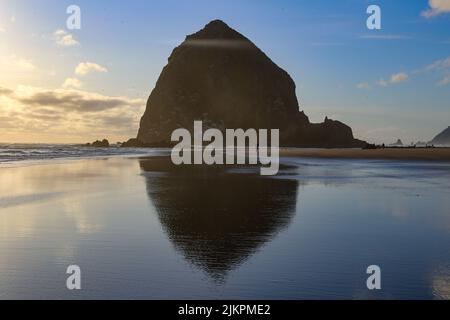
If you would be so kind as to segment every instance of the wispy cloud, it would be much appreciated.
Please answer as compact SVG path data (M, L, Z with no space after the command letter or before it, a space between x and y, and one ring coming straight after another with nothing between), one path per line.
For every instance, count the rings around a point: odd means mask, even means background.
M103 73L108 72L108 69L105 67L95 63L89 62L83 62L85 63L81 63L76 67L75 72L77 75L84 76L90 73L95 72L99 72Z
M87 112L92 113L128 106L138 105L143 102L139 99L135 99L135 100L122 97L112 97L85 91L70 89L61 89L49 90L25 86L21 86L10 95L10 97L28 106L43 107L51 107L56 109L69 111L72 112Z
M81 44L75 39L73 35L69 33L62 29L59 29L54 32L54 35L55 41L58 46L67 47L77 46Z
M311 46L321 47L334 46L342 46L345 44L341 42L314 42L310 44L312 45Z
M410 72L411 76L417 77L426 73L433 73L442 78L435 84L439 86L443 86L450 85L450 57L448 57L443 59L437 60L422 68L414 70ZM383 87L389 87L387 86L398 84L410 80L410 75L405 72L402 72L391 75L388 81L382 78L376 82L376 85ZM360 89L363 89L367 86L364 86L365 82L356 86Z
M444 77L436 84L439 86L445 86L450 84L450 57L447 58L438 60L434 62L422 69L414 72L418 74L425 72L434 72Z
M8 65L14 67L16 70L24 72L31 72L36 70L36 66L33 64L32 60L21 57L19 57L15 55L10 55L8 60L7 61L3 61Z
M391 85L395 85L400 83L405 82L409 80L409 76L408 74L404 72L400 72L400 73L393 74L389 79L390 80L381 79L376 82L377 85L383 87L387 87Z
M401 73L392 74L388 80L386 80L383 78L380 79L374 83L374 86L387 87L391 85L395 85L409 80L409 75L405 72L399 72ZM373 86L369 83L367 82L363 82L356 85L356 89L367 90L372 89Z
M425 68L426 71L439 70L449 69L450 67L450 57L444 59L438 60L429 65Z
M6 95L6 96L11 94L12 93L14 92L11 89L0 87L0 96Z
M426 10L422 12L422 16L427 18L431 18L442 14L449 13L450 13L450 0L428 0L429 6L430 7Z
M411 39L412 37L404 35L388 34L366 34L368 35L363 35L359 37L360 39L375 40L404 40Z
M450 74L446 76L440 81L438 83L439 86L445 86L450 84Z
M406 73L402 72L400 73L398 73L391 76L390 82L391 84L395 84L407 81L409 78L409 77Z
M78 89L82 87L83 85L83 84L79 79L75 78L67 78L64 82L62 86L64 88L73 88Z
M379 79L376 83L378 85L383 87L387 87L388 86L388 82L387 81L383 79Z
M359 89L364 89L366 90L371 89L371 85L369 83L365 82L361 83L360 83L355 86Z

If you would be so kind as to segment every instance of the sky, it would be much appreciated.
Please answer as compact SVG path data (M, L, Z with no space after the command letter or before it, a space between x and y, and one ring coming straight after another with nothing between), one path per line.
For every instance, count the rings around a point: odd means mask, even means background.
M123 141L136 135L145 104L172 50L184 40L185 36L199 30L211 20L220 19L250 39L276 63L290 74L296 83L300 106L313 122L322 122L326 116L350 125L356 137L370 142L390 143L402 138L404 143L428 141L450 125L450 0L386 0L380 1L350 0L270 0L163 0L94 1L84 0L0 0L0 143L78 143L107 138L112 142ZM81 10L81 30L71 30L66 27L67 8L76 4ZM373 4L381 8L381 30L368 30L366 22L369 16L365 10Z

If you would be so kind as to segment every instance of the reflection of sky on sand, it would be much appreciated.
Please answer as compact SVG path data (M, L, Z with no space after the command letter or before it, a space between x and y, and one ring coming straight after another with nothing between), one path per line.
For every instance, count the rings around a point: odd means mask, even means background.
M2 215L4 219L11 219L10 223L1 223L7 233L8 226L17 225L20 230L32 232L34 228L24 226L38 223L47 216L44 212L52 213L57 210L58 212L56 219L61 220L65 217L73 222L79 233L94 232L101 227L102 221L96 222L97 216L92 214L92 209L89 205L89 199L94 199L102 195L109 194L108 185L105 180L109 176L113 176L115 181L126 179L128 171L126 169L131 167L125 161L98 160L94 161L72 161L55 165L34 165L25 167L3 168L0 172L0 178L2 182L0 186L0 209L4 209Z
M450 258L448 247L450 233L449 166L440 164L369 161L350 161L282 158L281 174L275 178L250 177L256 170L230 169L225 176L187 172L172 175L162 170L146 170L144 160L112 158L0 169L0 298L212 298L327 298L448 298ZM83 292L74 295L65 290L65 269L70 263L82 266L85 284ZM365 270L369 264L380 264L383 274L383 292L367 292ZM216 219L217 224L210 226L208 212L230 214L233 219ZM258 215L267 211L264 217Z
M125 233L130 234L133 227L125 221L119 221L118 214L126 214L126 209L131 210L132 204L124 201L124 207L116 206L118 212L110 207L110 198L118 198L125 195L133 200L132 192L137 185L121 188L131 176L136 180L138 166L135 161L125 161L120 159L75 161L53 165L38 165L0 169L0 180L8 184L1 184L0 225L0 288L16 287L17 291L4 289L6 293L12 293L7 297L18 297L22 294L35 297L45 297L50 283L64 283L65 269L69 264L80 263L80 256L88 255L101 256L102 249L113 248L114 239L113 235L108 240L108 233L113 234L128 229ZM88 260L95 264L96 258L91 256ZM36 274L41 276L31 281ZM36 291L30 294L32 287Z

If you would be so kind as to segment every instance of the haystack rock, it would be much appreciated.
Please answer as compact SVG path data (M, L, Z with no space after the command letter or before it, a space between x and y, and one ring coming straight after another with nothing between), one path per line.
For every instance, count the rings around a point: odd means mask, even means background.
M437 145L443 145L450 146L450 127L449 127L446 129L434 138L430 143L430 144Z
M137 139L132 140L124 146L158 146L169 147L175 144L170 141L172 132L182 127L193 131L194 121L203 121L204 129L215 128L224 131L228 129L280 129L280 145L288 147L363 147L365 143L354 138L351 128L340 122L327 119L322 124L312 124L304 113L299 110L295 84L289 74L274 63L252 42L220 20L210 22L200 31L187 37L185 41L172 52L167 65L163 70L154 90L150 95L145 113L142 118Z

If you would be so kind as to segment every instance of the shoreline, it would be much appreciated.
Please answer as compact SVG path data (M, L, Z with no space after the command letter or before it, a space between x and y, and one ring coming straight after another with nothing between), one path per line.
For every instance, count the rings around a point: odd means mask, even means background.
M328 159L347 159L370 160L396 160L425 161L450 162L450 148L398 148L372 149L307 149L285 148L280 148L280 156L285 157L327 158Z
M396 148L374 149L330 149L308 148L294 148L282 147L280 150L280 157L290 157L345 160L370 160L407 161L450 162L450 148ZM170 156L170 149L158 148L145 148L136 153L86 155L73 157L69 156L38 159L26 159L6 161L0 161L0 168L6 168L36 165L59 164L75 161L116 158L143 158L161 155ZM142 152L145 150L150 152Z

